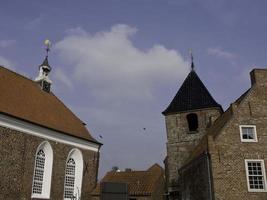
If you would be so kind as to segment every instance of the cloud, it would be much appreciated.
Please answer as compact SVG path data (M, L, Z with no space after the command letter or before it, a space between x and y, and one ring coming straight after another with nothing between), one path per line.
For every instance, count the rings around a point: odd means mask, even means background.
M54 80L55 79L59 81L59 82L71 90L73 89L73 85L69 78L67 76L62 70L61 68L56 68L52 74Z
M235 63L234 61L237 57L237 55L233 53L223 50L219 47L214 47L216 48L209 48L207 51L209 55L213 55L217 57L222 58L228 60L233 66Z
M72 100L71 106L80 117L87 122L90 129L94 135L102 134L104 145L102 152L100 170L101 174L115 165L123 168L128 167L143 169L156 162L161 163L165 155L165 130L161 130L164 122L160 113L163 109L162 105L167 106L165 101L161 102L166 96L170 87L176 87L179 82L183 80L189 70L189 64L181 55L177 50L167 49L164 45L156 44L147 49L141 49L133 44L132 38L138 36L138 32L137 28L122 24L113 25L110 30L98 32L93 34L86 31L80 27L66 31L66 36L55 44L55 51L61 65L65 67L64 72L60 70L55 72L55 82L59 81L69 87L73 87L73 95L67 98ZM176 91L171 91L171 98ZM143 158L147 159L140 159L136 163L136 158ZM147 127L145 133L143 127Z
M0 40L0 47L2 48L6 48L14 45L16 41L14 40Z
M110 31L96 33L95 35L91 35L80 28L78 33L70 34L56 44L56 48L65 64L72 66L71 68L74 80L82 82L100 97L109 98L120 96L143 100L147 98L152 98L151 93L154 84L158 84L171 79L182 78L187 70L187 63L177 51L168 49L161 45L156 45L146 50L139 49L132 44L130 37L136 35L137 29L126 25L119 24L112 27Z
M5 58L1 56L0 57L0 66L6 67L7 68L13 70L15 69L14 66L13 62L12 62Z

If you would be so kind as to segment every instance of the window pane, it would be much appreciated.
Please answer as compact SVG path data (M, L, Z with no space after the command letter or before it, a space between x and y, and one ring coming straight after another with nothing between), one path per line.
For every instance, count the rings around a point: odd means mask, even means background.
M247 162L248 180L249 184L249 188L251 189L260 190L265 189L265 183L263 173L262 162L260 161L251 161Z
M33 194L42 194L43 182L44 171L45 161L45 154L43 150L39 150L36 156L35 165L34 177L33 184Z
M242 139L253 140L255 139L255 131L254 127L243 127L241 128L242 134Z
M66 167L65 182L64 197L67 198L72 198L74 195L74 191L75 175L75 162L73 158L70 158L67 163Z

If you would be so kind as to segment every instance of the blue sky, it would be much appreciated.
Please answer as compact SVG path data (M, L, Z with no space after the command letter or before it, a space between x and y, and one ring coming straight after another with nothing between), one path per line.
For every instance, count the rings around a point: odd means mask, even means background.
M100 172L101 176L114 165L124 168L145 169L157 161L160 165L166 154L166 135L164 117L160 114L169 104L189 70L190 59L188 49L193 49L195 66L197 72L215 99L225 108L246 90L250 86L249 71L254 68L264 68L267 63L267 15L266 11L267 1L261 0L237 0L233 1L219 0L110 0L85 1L79 0L46 1L35 0L29 1L12 0L1 2L0 13L0 64L12 69L31 78L36 78L38 71L38 66L43 60L45 56L43 42L48 37L53 44L49 59L52 69L53 92L85 122L92 135L104 144L101 154Z

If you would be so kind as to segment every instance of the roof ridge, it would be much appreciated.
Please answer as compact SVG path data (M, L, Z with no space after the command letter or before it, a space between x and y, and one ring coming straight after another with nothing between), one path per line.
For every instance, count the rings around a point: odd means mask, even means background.
M25 75L19 74L19 73L8 68L1 65L0 64L0 69L2 69L10 72L25 79L29 81L35 82L33 80L28 77L24 76Z

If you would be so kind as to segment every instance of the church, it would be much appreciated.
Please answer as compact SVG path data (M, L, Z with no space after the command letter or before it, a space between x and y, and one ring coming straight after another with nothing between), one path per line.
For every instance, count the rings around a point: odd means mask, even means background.
M251 86L248 90L232 103L227 110L223 110L221 105L215 101L195 71L193 59L191 65L191 70L173 99L169 105L162 113L165 117L167 137L167 156L165 160L165 169L168 199L173 200L235 200L239 199L246 200L267 200L266 168L267 156L267 69L254 69L250 72Z
M1 66L0 67L0 159L0 199L18 200L41 199L63 199L68 200L89 199L89 192L96 186L98 173L99 157L100 146L103 145L93 138L87 129L86 124L82 121L61 101L55 96L51 90L52 82L49 77L51 69L48 60L48 48L47 55L43 62L39 67L39 74L34 81Z

